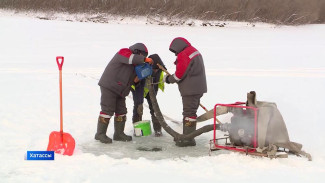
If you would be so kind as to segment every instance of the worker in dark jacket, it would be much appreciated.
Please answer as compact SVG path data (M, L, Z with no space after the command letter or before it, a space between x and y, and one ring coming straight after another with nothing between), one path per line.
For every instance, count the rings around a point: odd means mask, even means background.
M156 137L160 137L162 134L161 130L161 126L154 112L151 101L150 96L148 93L149 91L148 87L146 85L146 80L144 79L140 81L139 81L133 85L132 90L134 104L132 122L133 120L133 123L140 121L142 121L143 110L143 106L144 98L146 98L149 106L153 127L155 134ZM157 63L159 64L166 69L164 64L158 54L154 54L149 56L153 61L152 69L153 71L151 76L155 93L156 96L158 92L158 88L163 91L164 91L164 84L163 80L164 74L160 68L158 67Z
M196 113L200 103L200 99L207 90L207 84L206 80L205 69L202 56L199 51L194 48L187 40L181 37L176 37L170 45L169 50L174 53L177 57L175 62L176 70L174 74L170 76L166 76L164 80L167 83L177 83L180 93L182 97L183 109L183 134L189 134L196 130L196 122L197 115ZM190 146L195 146L196 144L194 139L178 141L177 140L176 145L181 147Z
M100 87L101 91L101 111L98 119L97 132L95 136L95 139L103 143L112 143L112 139L109 138L106 134L108 125L111 118L115 112L114 123L114 131L113 140L120 141L131 141L132 137L124 134L124 129L126 120L126 116L127 110L125 102L125 98L129 93L136 77L134 66L142 63L147 62L151 64L153 63L152 59L145 57L148 55L148 51L145 45L141 43L136 43L128 48L124 48L120 50L115 55L109 63L103 73L98 83Z

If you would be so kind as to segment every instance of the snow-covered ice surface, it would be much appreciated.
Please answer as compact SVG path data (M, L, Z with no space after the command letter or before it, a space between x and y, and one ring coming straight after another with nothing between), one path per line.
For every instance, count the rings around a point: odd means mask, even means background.
M325 119L324 115L325 71L325 25L313 25L293 27L255 26L239 26L221 28L213 27L187 27L183 26L173 27L138 24L134 22L127 24L103 24L72 22L54 20L49 21L0 13L0 137L1 157L0 182L89 182L102 181L141 182L145 181L162 182L170 181L203 182L211 181L230 182L238 181L245 182L322 182L325 177ZM213 108L216 103L230 103L238 101L245 101L247 91L255 90L259 100L276 102L286 122L291 140L304 144L303 149L312 154L314 160L310 162L305 158L290 156L286 159L272 159L245 156L241 154L222 151L214 152L209 156L209 141L212 137L212 132L196 137L197 147L176 148L171 137L165 132L163 138L149 137L134 138L133 142L126 143L116 142L110 145L102 144L94 140L99 109L100 92L97 82L108 62L119 49L141 41L146 44L151 54L159 53L171 73L175 70L173 63L175 57L168 49L170 42L177 36L184 36L202 53L205 63L208 82L208 93L204 95L201 101L207 108ZM54 58L61 55L65 57L63 69L63 86L64 130L72 135L76 141L76 147L74 155L70 157L56 154L55 161L27 161L23 159L27 150L46 150L50 131L59 131L59 94L58 69ZM166 91L157 95L162 113L180 121L182 117L181 99L176 85L166 85ZM133 128L131 122L132 100L127 97L128 117L125 132L131 136ZM156 147L163 149L157 152L139 151L138 148L151 148ZM167 121L176 130L181 132L181 125ZM107 135L112 137L114 125L110 124ZM145 109L144 119L150 119L149 109ZM212 124L212 119L199 125ZM220 119L227 122L227 116ZM199 109L198 114L203 114L203 110Z

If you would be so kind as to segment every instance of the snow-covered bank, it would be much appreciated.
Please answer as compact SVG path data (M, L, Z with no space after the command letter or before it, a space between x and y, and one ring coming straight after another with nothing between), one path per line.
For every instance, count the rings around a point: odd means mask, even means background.
M266 27L227 27L223 28L209 27L172 27L132 23L128 24L106 24L57 21L47 21L26 17L1 15L0 20L0 104L0 155L3 159L0 169L0 182L56 182L60 181L75 182L115 181L128 182L143 182L144 178L153 182L180 181L184 182L213 181L232 182L236 181L249 182L262 180L266 182L321 182L325 177L325 143L323 105L325 89L325 51L325 25L274 28ZM115 143L111 146L101 144L93 139L95 133L98 114L100 109L99 102L100 93L97 81L111 57L122 47L127 47L136 42L144 42L148 47L150 54L159 53L171 73L175 70L173 63L175 57L168 49L171 40L177 36L185 36L201 52L205 61L208 81L208 93L204 95L201 102L208 108L212 108L217 103L228 103L245 100L246 92L256 90L258 99L276 102L286 122L291 140L303 143L305 150L313 155L314 160L310 163L304 158L291 156L287 159L276 159L272 160L219 151L208 157L208 141L213 137L211 132L197 138L198 146L194 148L175 148L171 138L166 134L161 140L150 136L147 144L145 139L135 139L130 143ZM73 135L77 143L75 154L71 157L56 155L54 162L42 162L24 161L24 155L27 150L46 150L50 132L59 130L59 113L58 72L55 57L60 55L65 56L63 74L64 130ZM176 85L167 85L165 93L159 93L158 99L163 113L180 120L182 108L179 93ZM163 147L162 152L145 152L135 150L139 146L145 146L153 142ZM128 119L131 119L132 100L127 99ZM129 120L126 127L126 132L132 135L132 127ZM114 125L109 125L108 134L112 138ZM150 119L150 114L146 109L144 118ZM180 132L180 126L170 123ZM209 121L200 125L213 123ZM201 108L198 113L204 113Z
M45 11L19 11L7 9L0 9L0 15L5 16L23 17L27 17L36 18L42 20L55 20L73 22L87 22L98 23L121 24L135 24L146 25L151 24L155 25L172 26L179 26L196 27L200 26L209 27L253 27L257 26L260 27L276 27L280 25L278 25L263 23L261 22L257 24L252 22L244 22L224 21L202 20L186 18L182 19L175 18L173 19L165 17L151 16L134 16L126 17L118 15L105 13L92 13L94 14L86 13L69 13L65 12Z

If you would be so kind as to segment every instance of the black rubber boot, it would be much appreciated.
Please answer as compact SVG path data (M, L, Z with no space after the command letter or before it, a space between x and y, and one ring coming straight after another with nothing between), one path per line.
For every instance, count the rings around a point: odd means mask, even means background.
M107 136L106 134L108 126L110 119L111 118L106 118L99 116L98 121L97 129L97 133L95 135L95 139L98 140L103 143L112 143L112 139Z
M142 116L137 115L132 117L132 122L135 123L139 121L142 121Z
M189 134L195 131L196 129L196 123L197 123L196 121L192 121L191 119L191 121L185 118L183 121L183 134ZM193 139L185 140L176 141L176 146L180 147L195 146L196 144L194 137Z
M162 136L162 132L161 130L162 128L157 118L155 118L157 117L152 115L151 117L154 131L156 137L158 137Z
M124 131L126 119L126 116L115 116L114 121L114 127L115 131L113 136L113 140L120 141L132 141L132 137L130 136L125 135Z
M137 122L142 121L142 116L136 115L132 117L132 122L133 124ZM134 133L133 136L136 136L135 131L134 129Z
M143 104L138 104L140 105L134 106L133 113L132 122L134 123L140 121L142 121L143 109Z

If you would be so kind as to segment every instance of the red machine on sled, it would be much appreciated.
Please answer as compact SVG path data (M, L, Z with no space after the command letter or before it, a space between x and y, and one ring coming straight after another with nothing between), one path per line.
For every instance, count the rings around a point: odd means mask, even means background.
M237 102L232 104L216 104L214 107L214 129L213 138L210 142L210 151L222 150L226 150L243 153L247 155L261 156L273 158L284 158L288 157L289 149L282 147L281 149L277 146L269 146L266 150L257 152L258 146L258 107L246 106L244 102ZM231 118L231 123L226 123L222 124L217 118L217 107L227 107L233 115ZM225 137L217 138L216 135L216 130L220 130L229 133Z
M221 150L226 150L244 153L247 155L262 156L272 158L287 158L289 153L299 156L306 156L310 162L312 159L311 155L302 150L302 145L298 143L290 141L286 126L282 116L275 103L256 101L256 92L249 92L247 102L238 102L231 104L216 104L214 107L214 135L212 140L210 140L210 151ZM217 119L217 115L224 114L226 113L218 113L218 108L227 108L227 112L233 113L230 123L222 123ZM220 130L227 133L226 137L216 138L216 130Z

